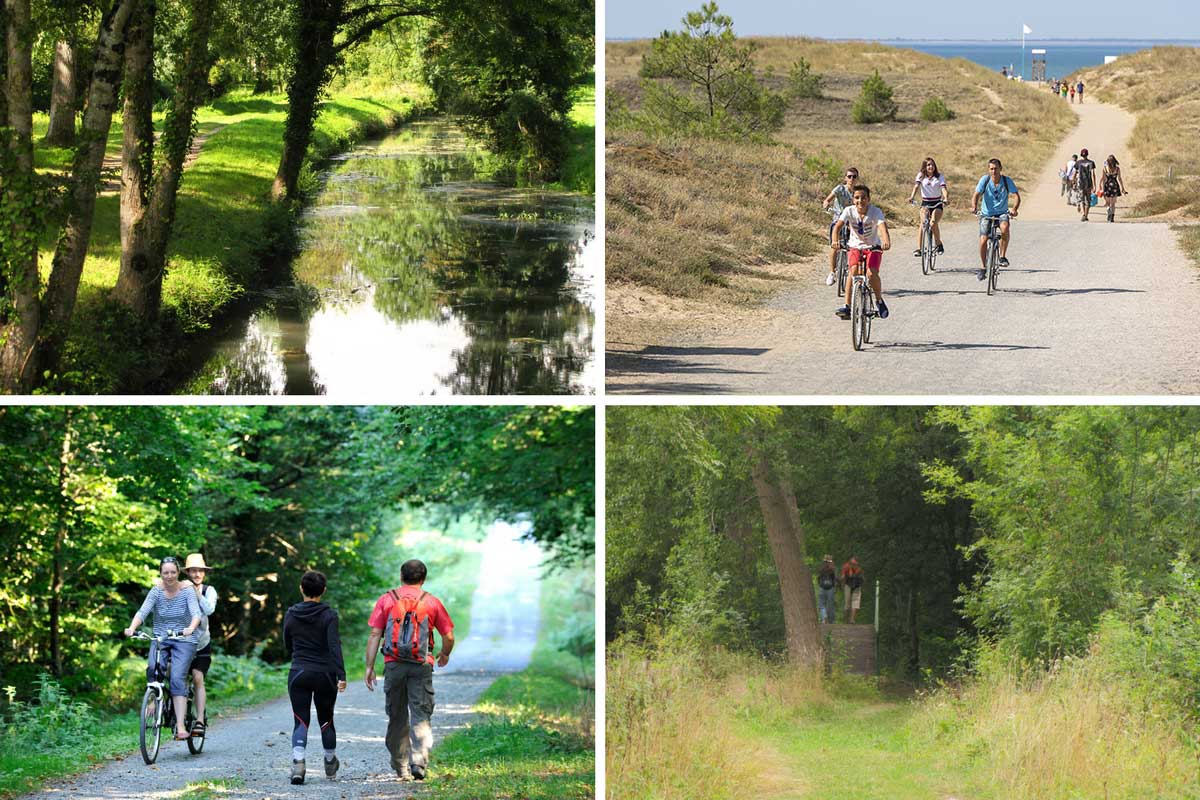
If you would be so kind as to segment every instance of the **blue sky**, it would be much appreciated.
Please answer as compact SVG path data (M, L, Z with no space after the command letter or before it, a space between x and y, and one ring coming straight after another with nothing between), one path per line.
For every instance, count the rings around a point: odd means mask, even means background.
M891 39L898 38L969 39L1020 38L1023 23L1034 29L1030 39L1067 38L1091 38L1200 39L1200 4L1193 0L1094 0L1056 3L1032 0L987 3L970 0L871 0L850 3L806 0L717 0L722 12L733 17L735 32L741 35L803 35L827 38ZM700 7L702 0L605 0L606 38L638 38L656 35L665 29L679 29L681 16Z

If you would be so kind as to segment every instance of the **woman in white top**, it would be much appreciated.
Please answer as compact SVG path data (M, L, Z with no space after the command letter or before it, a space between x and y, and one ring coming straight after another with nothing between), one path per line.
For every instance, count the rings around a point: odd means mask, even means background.
M927 157L923 162L915 180L908 202L913 203L917 192L920 188L922 199L922 222L926 215L932 215L931 225L937 253L942 254L944 250L940 235L939 223L944 211L944 206L948 199L947 184L945 178L940 172L933 157ZM921 257L921 232L918 228L918 248L913 252L914 257Z

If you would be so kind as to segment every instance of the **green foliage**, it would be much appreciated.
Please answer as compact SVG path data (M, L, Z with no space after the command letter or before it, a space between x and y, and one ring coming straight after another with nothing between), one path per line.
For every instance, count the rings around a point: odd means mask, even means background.
M572 87L591 70L594 53L594 4L589 0L491 0L479 3L445 6L428 32L425 51L425 77L444 108L468 116L467 126L487 143L489 148L507 158L521 176L537 179L558 178L566 152Z
M36 680L36 696L30 701L15 700L15 687L6 687L8 701L3 708L3 724L0 728L0 755L26 750L51 753L59 753L73 749L81 739L86 738L97 720L89 704L74 699L52 677L42 674Z
M938 97L931 97L921 108L920 115L921 119L930 122L936 122L949 120L955 118L955 113L947 107L942 99Z
M790 99L809 98L819 98L823 97L822 90L823 78L821 74L812 72L810 63L801 57L797 62L793 63L789 70L786 92Z
M783 96L772 91L755 77L753 61L754 43L740 43L733 32L731 17L720 14L716 2L710 2L683 17L683 31L664 33L652 42L650 52L645 55L641 73L643 98L641 111L631 122L650 132L667 135L689 135L741 139L775 130L782 125L785 102Z
M892 99L894 90L882 79L877 69L873 74L863 81L860 94L852 106L851 113L852 120L859 124L870 124L894 120L899 107Z

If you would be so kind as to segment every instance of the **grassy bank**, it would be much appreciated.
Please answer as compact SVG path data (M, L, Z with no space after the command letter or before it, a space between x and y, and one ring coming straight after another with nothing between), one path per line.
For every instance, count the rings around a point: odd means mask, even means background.
M576 87L572 93L573 106L570 115L571 126L568 136L567 153L562 172L561 187L570 191L575 191L591 195L595 193L595 87L594 82Z
M612 798L820 798L845 782L856 796L908 800L949 797L995 800L1017 797L1044 800L1197 798L1197 745L1193 730L1176 709L1150 702L1100 654L1063 662L1048 671L1027 671L999 661L983 664L975 678L922 695L900 696L883 693L873 680L848 676L826 678L763 663L747 657L662 651L649 656L629 647L608 659L608 796Z
M998 156L1019 185L1032 180L1076 118L1046 94L961 59L950 60L877 44L779 38L758 40L757 68L774 71L767 84L782 91L789 66L803 56L824 79L824 97L790 100L782 129L772 134L772 144L650 135L633 124L610 124L606 134L607 211L606 274L608 283L629 283L672 295L738 302L753 301L780 284L760 269L764 265L822 252L829 218L820 205L847 165L854 165L893 224L915 224L918 212L905 204L923 157L933 155L950 183L949 220L965 218L974 184L986 171L986 159ZM609 42L606 46L608 93L618 107L637 113L642 99L637 74L647 42ZM850 109L864 79L876 70L894 89L899 112L895 122L861 126L850 121ZM957 115L953 120L932 123L919 120L920 106L936 95Z
M436 780L429 785L430 796L442 800L470 800L483 797L509 797L527 800L582 800L595 797L594 746L594 661L591 655L591 642L594 638L594 592L591 568L582 568L552 575L543 581L540 605L542 618L538 641L529 667L522 672L501 677L483 693L475 710L483 715L483 721L447 738L434 751L432 764ZM588 654L582 660L570 650L585 645Z
M284 258L291 246L292 214L268 201L281 149L288 100L282 95L250 95L235 92L197 111L199 135L209 134L195 162L187 169L179 192L177 214L168 251L168 272L163 285L164 330L153 335L139 334L131 319L107 300L120 266L119 197L115 192L100 195L77 307L61 373L51 381L48 390L75 393L111 393L121 391L164 391L168 369L222 314L269 279L269 265ZM348 89L323 102L309 149L309 160L314 163L430 109L431 97L418 87L400 87L390 94L361 96ZM69 150L38 148L38 166L48 170L60 169L69 159ZM49 235L42 243L41 263L43 274L48 274L55 241ZM120 153L120 123L117 119L109 137L109 155ZM312 170L306 170L302 183L313 186Z

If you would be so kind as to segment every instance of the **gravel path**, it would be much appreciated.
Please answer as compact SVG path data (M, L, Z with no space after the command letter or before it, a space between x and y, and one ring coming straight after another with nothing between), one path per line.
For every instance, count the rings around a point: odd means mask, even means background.
M80 800L112 800L116 798L171 798L191 782L209 779L237 778L245 783L221 796L236 799L294 797L355 799L423 797L429 793L421 784L397 782L390 768L384 742L386 726L382 681L372 694L360 680L339 697L335 711L341 769L336 781L330 782L323 775L319 734L314 730L309 739L307 784L295 787L289 784L291 719L290 706L286 697L213 722L203 754L191 757L184 743L165 741L155 765L146 766L135 751L72 780L58 782L29 797ZM532 545L512 541L520 532L503 524L494 525L485 543L481 565L481 581L472 602L471 635L455 648L446 669L435 671L436 708L432 719L435 744L475 719L471 709L480 695L500 674L525 668L533 649L537 635L539 549ZM508 655L501 660L488 655L501 638ZM506 609L503 613L478 614L479 609ZM437 779L436 750L431 765L432 778ZM361 658L361 653L346 653L347 660ZM533 619L533 625L513 623L518 620ZM130 730L130 742L136 742L136 730ZM450 609L452 615L466 611Z
M822 281L828 265L823 256L796 265L796 289L777 296L754 324L734 329L685 331L669 345L649 344L610 348L605 359L610 393L720 393L846 395L989 395L1192 394L1200 392L1200 362L1195 358L1191 316L1200 305L1200 279L1166 223L1131 223L1105 223L1103 210L1093 210L1091 221L1083 224L1058 195L1057 153L1025 200L1008 253L1012 266L1000 273L998 294L988 297L974 272L978 262L977 222L959 221L942 225L946 251L933 275L922 276L919 260L912 257L913 229L893 232L893 249L885 255L882 276L891 318L874 322L871 341L861 353L852 351L849 326L832 315L839 299ZM1131 119L1119 110L1089 101L1076 128L1059 149L1068 155L1086 146L1101 160L1127 137Z

